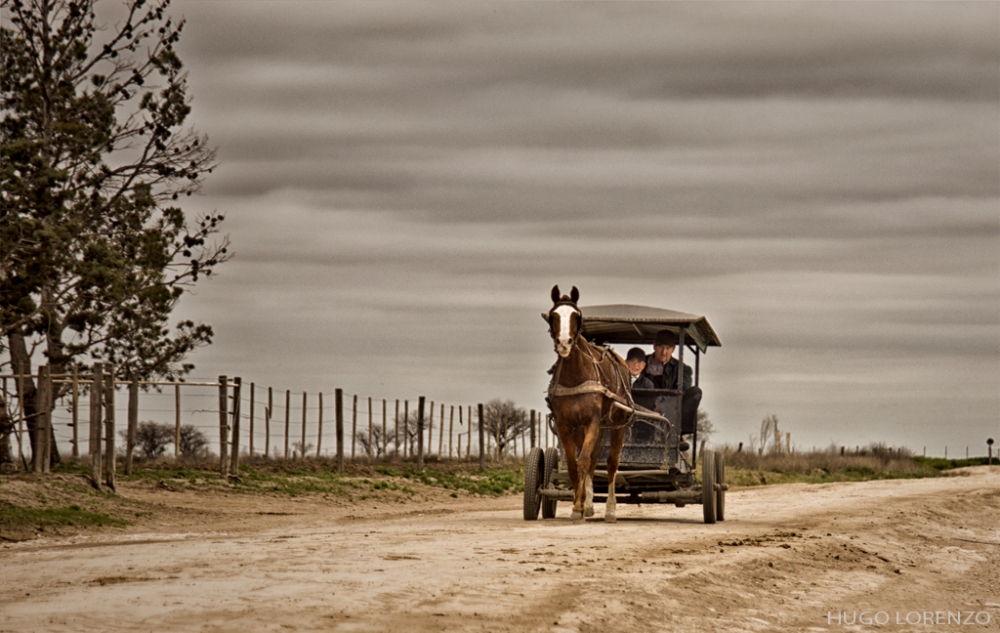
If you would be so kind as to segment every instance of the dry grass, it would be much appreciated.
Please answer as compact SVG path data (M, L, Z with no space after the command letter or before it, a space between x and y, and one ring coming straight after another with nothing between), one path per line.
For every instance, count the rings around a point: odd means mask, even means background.
M905 449L890 449L880 445L873 445L858 453L841 454L837 449L803 452L770 452L762 454L749 451L739 451L728 445L716 450L725 454L728 482L737 485L754 485L797 482L818 483L837 481L864 481L878 479L930 477L941 475L940 471L916 459Z

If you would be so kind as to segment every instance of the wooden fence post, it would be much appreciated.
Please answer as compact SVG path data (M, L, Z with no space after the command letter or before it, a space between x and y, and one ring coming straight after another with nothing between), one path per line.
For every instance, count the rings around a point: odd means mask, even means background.
M45 448L46 431L45 424L45 412L48 406L47 402L48 398L48 384L47 377L49 369L47 365L41 365L38 369L37 387L35 396L36 404L36 419L34 433L35 442L32 457L33 472L38 473L44 472L43 464L47 455Z
M458 451L457 455L458 459L462 460L462 405L458 405L458 427L459 425L458 434ZM451 437L448 440L448 457L451 458ZM455 416L455 406L453 404L451 413L453 421Z
M352 437L351 454L352 462L355 460L356 454L357 419L357 397L356 393L353 397L352 410Z
M301 444L299 454L299 458L304 460L306 456L307 428L307 393L303 390L302 412Z
M338 473L343 473L344 467L344 448L343 444L344 440L343 415L343 390L338 387L335 391L336 425L336 437L337 465Z
M102 420L103 388L104 381L103 374L103 363L97 362L93 364L90 397L90 407L89 450L91 461L91 484L95 489L100 490L101 486L102 456L101 444L102 436L101 424Z
M78 436L79 418L78 412L79 404L79 364L74 362L73 366L72 387L72 427L73 431L72 440L72 457L75 459L79 457L79 440ZM6 391L6 378L5 381L4 391Z
M467 418L469 422L468 433L466 445L466 459L469 460L471 459L472 431L472 410L471 405L468 405L467 410Z
M530 412L530 444L531 448L535 448L536 444L536 412L533 408Z
M373 434L372 429L373 423L372 398L368 396L368 463L371 464L373 460L375 449L373 442Z
M410 457L409 423L408 410L408 399L404 399L403 431L403 459L405 460Z
M43 472L47 473L50 472L53 451L55 439L52 417L52 413L54 408L55 391L53 387L51 371L51 365L46 365L46 390L47 394L46 399L46 406L42 413L45 429Z
M16 371L17 373L16 386L18 398L18 418L17 427L18 449L18 458L26 472L28 469L24 453L24 370L18 362Z
M265 448L264 453L265 459L270 459L270 424L273 413L273 388L269 386L268 389L268 404L265 410Z
M383 460L387 455L387 400L383 398L382 405L382 438L383 450L382 449Z
M255 383L251 381L250 390L249 423L249 443L248 452L251 459L254 457L254 428L255 406Z
M133 454L137 437L138 411L138 378L133 376L129 384L128 395L128 411L126 437L125 476L131 476L133 468Z
M219 387L219 421L220 443L220 476L226 479L228 472L228 400L228 380L226 375L221 375L218 377Z
M395 399L395 412L394 449L393 457L392 461L396 462L399 458L400 447L399 438L399 400Z
M457 457L460 461L462 458L462 430L461 427L457 439ZM460 427L464 426L463 421L463 408L461 405L458 407L459 419L459 423Z
M175 384L175 424L174 455L175 459L179 458L180 454L181 438L181 388L180 384Z
M241 422L240 418L241 406L241 391L242 381L241 377L234 377L232 417L231 461L230 474L235 477L239 477L239 443Z
M321 391L318 394L318 430L317 434L316 457L318 460L321 455L322 427L323 423L323 395Z
M42 473L42 462L43 448L42 441L44 426L40 413L45 405L43 381L44 373L44 365L38 367L38 385L35 392L35 404L36 416L35 426L32 432L34 441L32 451L32 472L37 473Z
M290 425L290 390L286 390L285 409L285 426L284 449L284 459L289 460Z
M417 466L419 471L423 471L424 452L423 454L424 446L423 438L424 422L424 411L425 397L421 395L418 400L417 427Z
M434 416L435 402L431 400L429 414L427 420L427 441L426 445L427 453L430 454L433 449L433 420Z
M479 448L479 468L481 472L485 469L485 437L484 414L483 403L478 404Z
M450 405L449 412L449 450L448 457L449 461L452 457L453 451L454 411L454 405Z
M107 367L108 371L105 378L107 384L104 390L105 402L105 468L106 472L105 483L112 491L116 491L116 447L115 443L116 425L115 398L115 366L109 364Z

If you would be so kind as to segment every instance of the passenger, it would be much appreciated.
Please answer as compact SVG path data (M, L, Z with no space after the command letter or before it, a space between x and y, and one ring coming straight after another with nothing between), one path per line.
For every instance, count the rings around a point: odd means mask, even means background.
M672 357L677 343L677 336L672 330L661 330L656 335L654 342L654 352L646 358L646 366L641 375L648 378L656 389L677 389L677 382L679 361ZM690 367L684 363L683 367L682 392L682 434L694 433L698 408L702 394L700 388L692 386L693 373Z
M645 351L638 347L632 347L627 354L626 361L630 374L630 387L636 387L642 389L653 388L653 383L647 378L641 375L646 366L646 355Z

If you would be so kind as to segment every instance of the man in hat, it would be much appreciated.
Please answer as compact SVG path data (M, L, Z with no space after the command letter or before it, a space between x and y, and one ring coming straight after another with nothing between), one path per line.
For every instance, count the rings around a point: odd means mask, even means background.
M661 330L655 336L653 353L646 358L646 366L642 373L652 384L655 389L678 389L678 373L679 361L672 357L677 343L677 334L670 330ZM693 433L696 422L697 412L702 393L699 387L692 387L693 373L690 367L684 363L683 368L682 388L682 434Z
M673 356L677 341L677 336L672 330L661 330L656 335L654 342L654 351L646 359L646 366L643 372L650 380L657 389L678 389L677 379L679 362ZM685 364L684 369L682 390L688 390L692 385L692 369Z

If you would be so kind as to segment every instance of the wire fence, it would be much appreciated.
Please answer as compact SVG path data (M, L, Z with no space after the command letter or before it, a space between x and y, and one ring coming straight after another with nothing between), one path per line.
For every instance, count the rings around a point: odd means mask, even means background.
M522 459L533 446L550 447L556 440L544 418L534 410L501 420L496 411L481 404L451 404L425 398L388 399L358 394L280 390L222 376L214 381L168 382L111 380L98 364L92 374L49 375L45 366L32 379L37 382L34 423L21 396L27 376L0 375L8 418L14 422L11 451L16 457L16 467L43 472L48 471L51 439L62 458L90 455L95 464L94 479L99 481L101 468L113 488L116 461L124 461L126 472L130 474L139 424L151 422L162 428L174 427L174 438L160 441L167 458L218 456L223 475L238 474L239 460L248 458L286 460L336 458L341 469L344 461L382 462L406 460L423 461ZM202 441L192 444L184 439L201 435ZM194 446L200 454L184 454Z

